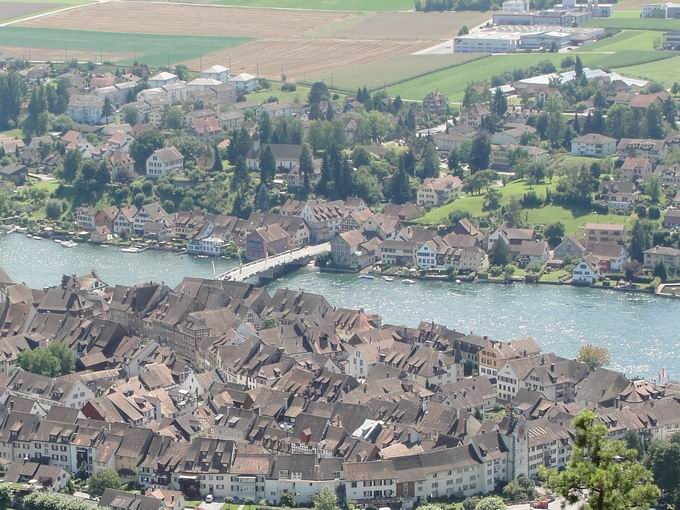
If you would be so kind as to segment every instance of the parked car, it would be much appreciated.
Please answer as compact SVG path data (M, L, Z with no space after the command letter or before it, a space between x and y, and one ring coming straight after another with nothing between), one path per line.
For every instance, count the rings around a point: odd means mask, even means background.
M537 500L531 503L530 507L537 509L548 509L549 507L550 500L548 498L544 498L546 499Z
M210 494L206 496L205 501L207 503L213 503L214 498L212 494Z

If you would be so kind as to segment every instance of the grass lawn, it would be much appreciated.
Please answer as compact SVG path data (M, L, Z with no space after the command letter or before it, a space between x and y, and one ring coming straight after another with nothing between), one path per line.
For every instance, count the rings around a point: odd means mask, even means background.
M616 16L608 18L600 18L594 19L586 23L585 26L606 28L611 29L651 30L658 31L676 30L680 29L680 20L670 19L638 18L632 17L619 17Z
M323 10L352 11L405 11L414 9L414 4L413 0L213 0L212 3L223 5L228 5L254 7L267 7L300 9Z
M246 100L250 102L255 102L259 103L266 102L269 97L277 97L280 103L293 103L298 102L303 103L306 101L310 88L302 85L296 84L296 90L289 92L282 91L279 83L272 83L270 89L251 93L246 95Z
M587 45L578 50L584 52L608 52L631 51L637 51L641 50L654 51L654 41L660 38L660 33L650 30L624 30L619 33L593 44Z
M448 218L451 213L455 211L468 211L474 216L482 216L485 214L482 209L484 198L484 192L480 195L466 195L451 203L431 210L415 222L422 224L436 225L448 222ZM546 189L555 190L555 183L536 185L531 188L527 185L525 181L514 181L499 189L502 196L502 203L509 203L512 197L519 198L525 193L531 190L535 191L537 195L545 197Z
M578 171L583 166L590 167L592 163L600 163L604 168L610 160L603 158L598 158L575 156L567 154L563 158L555 160L553 164L556 174L564 174L573 171ZM613 157L611 161L612 167L615 160Z
M548 282L552 283L555 282L559 282L563 278L569 275L570 273L563 269L554 270L549 272L548 271L544 272L539 281L542 282Z
M474 81L483 81L506 72L511 72L517 69L525 69L546 60L559 67L561 60L565 58L565 54L534 53L529 54L493 55L443 70L438 71L405 81L387 89L390 95L400 94L404 99L420 100L434 89L438 89L448 96L451 101L461 101L467 84ZM584 65L594 68L600 67L610 69L616 67L628 66L672 57L677 54L673 52L661 52L642 50L633 50L614 53L574 52L579 54Z
M0 136L5 137L22 139L24 138L24 134L22 129L20 128L16 128L14 129L0 132Z
M677 70L680 65L680 55L669 59L655 62L617 68L617 71L627 76L636 77L659 82L667 86L671 86L675 82L680 81L680 76Z
M249 39L240 37L180 36L107 32L10 26L1 28L0 37L3 46L13 46L23 49L44 49L85 52L91 52L95 60L99 60L99 53L126 55L120 62L129 64L137 60L156 67L194 59L206 54L242 44Z
M556 205L549 205L535 209L525 209L528 223L535 226L548 224L558 222L562 222L565 226L566 234L570 235L574 234L587 223L625 223L629 229L633 227L634 217L612 214L602 215L576 209L571 209Z

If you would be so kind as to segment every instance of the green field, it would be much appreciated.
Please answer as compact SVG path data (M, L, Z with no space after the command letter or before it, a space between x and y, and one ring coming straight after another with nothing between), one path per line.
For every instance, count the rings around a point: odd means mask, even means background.
M467 84L473 81L481 81L488 80L494 76L517 69L526 68L546 60L551 62L559 67L561 60L565 58L566 54L536 53L530 54L492 55L464 64L409 80L388 88L388 92L392 95L400 94L402 98L420 100L434 89L438 89L447 95L451 101L458 101L462 99ZM678 54L673 52L641 51L621 51L612 54L606 53L588 52L581 50L579 54L584 64L592 68L602 68L609 69L668 59Z
M539 208L525 209L528 224L536 226L544 225L560 221L565 225L567 234L574 234L587 223L593 222L606 223L623 223L632 224L632 217L623 216L614 214L602 215L576 209L569 209L555 204ZM455 211L467 211L477 218L487 214L481 209L484 201L484 193L480 195L466 195L451 203L431 210L415 222L428 225L437 225L448 222L449 215ZM525 181L514 181L499 189L502 196L502 204L508 204L512 198L520 198L529 191L533 190L539 196L544 197L547 189L555 190L556 180L552 183L537 185L530 188Z
M610 18L600 18L594 19L586 23L585 26L594 27L599 27L609 29L647 30L659 31L680 30L680 20L673 20L649 18L629 17L620 17L614 16Z
M441 55L397 55L381 61L338 69L334 72L315 77L307 82L322 81L330 85L332 80L332 88L353 92L359 87L364 85L373 90L397 84L404 81L445 69L449 69L465 63L485 57L484 55L474 54L454 54Z
M304 103L307 99L310 88L302 85L296 85L296 90L288 92L284 91L281 91L280 84L275 84L273 82L270 89L247 94L246 99L250 102L255 102L257 103L266 102L269 97L276 97L280 103Z
M585 46L578 51L589 52L608 52L631 51L638 51L643 50L650 51L654 51L654 41L660 38L660 34L655 31L625 30L617 34L593 44Z
M676 66L680 66L680 55L666 60L624 67L615 69L620 73L633 77L656 81L670 87L675 82L680 82L680 75Z
M64 50L65 56L68 51L83 52L95 60L99 60L99 55L103 53L105 60L107 54L126 55L119 62L128 65L136 60L155 67L177 63L197 58L205 54L236 46L249 40L247 38L202 36L179 36L125 33L23 27L11 26L0 28L0 45L9 47L13 46L23 50L34 50L34 59L40 56L40 49L51 50Z
M406 11L415 9L413 0L213 0L205 2L223 5L253 7L268 8L266 7L280 8L322 10L345 11Z

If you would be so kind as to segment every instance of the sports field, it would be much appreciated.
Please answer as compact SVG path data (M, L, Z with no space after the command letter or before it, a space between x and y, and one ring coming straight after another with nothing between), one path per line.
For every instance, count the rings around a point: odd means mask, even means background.
M182 61L190 60L210 51L216 51L244 43L248 39L235 37L179 36L110 32L100 32L80 30L48 29L14 26L0 28L0 52L37 60L71 59L101 61L109 60L127 63L142 61L152 66L159 66Z

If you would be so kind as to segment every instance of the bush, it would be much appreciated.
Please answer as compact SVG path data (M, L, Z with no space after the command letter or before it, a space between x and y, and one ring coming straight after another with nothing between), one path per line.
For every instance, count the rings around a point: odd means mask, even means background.
M653 206L648 209L648 215L649 219L653 220L657 220L660 219L661 215L659 208L655 206Z
M63 211L63 202L58 199L49 199L46 204L45 207L46 216L50 219L54 220L58 219L61 215Z
M281 85L281 91L287 92L291 92L296 91L296 85L293 83L285 83Z

